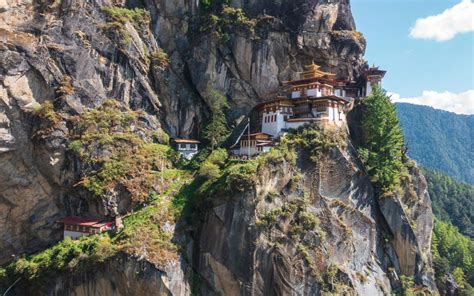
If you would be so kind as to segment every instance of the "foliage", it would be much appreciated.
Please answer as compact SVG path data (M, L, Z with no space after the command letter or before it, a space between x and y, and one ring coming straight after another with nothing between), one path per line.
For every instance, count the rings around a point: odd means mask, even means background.
M64 76L60 83L59 82L59 86L56 90L56 92L59 96L64 95L70 95L74 93L75 91L75 90L72 84L72 78L68 75L64 75Z
M435 220L435 223L432 240L433 263L434 265L436 278L441 279L447 272L452 272L457 281L458 285L463 285L466 289L470 289L474 284L474 241L462 235L456 227L449 223L438 220Z
M442 172L458 181L474 184L474 161L468 161L474 159L474 149L472 149L472 142L474 138L474 115L460 115L441 110L437 110L430 107L401 103L397 103L396 105L401 124L406 138L408 149L408 155L413 158L424 167L434 170Z
M299 147L308 152L312 161L317 162L321 153L337 147L346 147L346 134L345 130L337 128L324 128L316 123L312 124L307 124L292 131L282 138L281 145L290 147L290 150L294 150Z
M405 275L401 275L400 277L400 281L402 293L403 296L415 296L414 288L414 283L413 278L409 277Z
M225 164L227 160L228 156L227 149L220 149L214 150L202 164L199 171L199 175L204 177L208 179L217 179L221 174L221 170Z
M60 117L55 111L53 103L50 101L46 101L38 108L34 110L33 114L49 123L49 124L54 126L58 124L61 118Z
M124 24L124 23L129 22L139 27L142 26L148 26L150 22L151 18L150 19L150 14L147 10L138 8L130 9L119 7L104 7L103 12L108 16L109 20L117 22Z
M359 153L365 165L367 172L371 176L371 180L379 189L383 193L390 193L395 191L399 187L401 174L403 166L402 160L404 144L404 140L397 116L395 106L391 103L390 99L383 90L377 87L368 98L364 99L362 103L363 110L362 119L363 138Z
M230 33L241 31L249 33L253 35L255 33L256 19L250 19L241 8L237 8L226 5L218 5L214 7L214 11L211 13L209 8L209 13L205 15L201 21L199 32L212 32L221 42L226 43L230 40Z
M433 211L436 217L444 221L449 221L458 228L461 233L473 239L474 237L474 186L457 182L450 177L446 176L441 173L425 169L423 172L428 184L428 189L432 203Z
M138 114L122 106L117 101L109 100L100 107L92 110L87 111L73 120L74 129L69 149L87 165L82 171L83 175L80 183L96 196L101 197L120 183L132 194L132 199L137 201L144 200L151 190L157 191L167 184L160 184L153 173L168 168L177 161L178 157L174 151L168 146L153 143L139 136L139 132L146 135L147 130L140 127L138 120Z
M162 70L168 68L169 66L170 61L168 56L166 52L165 52L160 48L151 54L151 59L154 67Z
M106 234L84 237L78 240L65 239L52 247L33 255L21 258L7 266L0 274L4 274L0 278L0 283L11 283L21 276L25 280L40 283L55 275L65 272L68 272L82 268L87 268L88 265L100 263L105 261L116 254L117 248L112 244L109 236Z
M257 170L257 163L253 161L248 161L241 164L236 164L228 167L225 172L226 180L225 182L229 191L236 190L242 192L251 188L255 185L255 177Z
M225 140L229 134L229 130L227 126L227 123L224 111L228 108L227 98L218 92L216 91L210 91L208 97L207 101L211 112L211 116L210 120L206 125L202 133L203 138L208 142L212 150L213 150L225 141Z
M114 41L121 47L128 47L130 44L132 39L130 34L125 27L125 23L130 23L136 28L138 32L143 33L149 25L150 21L150 16L149 12L143 9L136 8L134 9L130 9L118 7L104 7L103 10L107 17L107 23L103 25L103 29L106 34L110 39Z
M325 239L325 234L319 226L321 221L312 213L308 211L308 200L304 197L300 197L285 203L280 207L275 208L259 216L259 222L258 224L268 229L277 228L281 228L281 222L289 223L289 230L288 234L296 241L299 242L306 247L312 248L320 246L318 244L315 245L315 241L306 241L305 238L308 233L311 232L317 236L320 242Z

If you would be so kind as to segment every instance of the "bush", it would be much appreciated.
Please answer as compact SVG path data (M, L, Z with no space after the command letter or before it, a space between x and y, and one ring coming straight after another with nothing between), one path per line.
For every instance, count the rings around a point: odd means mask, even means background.
M254 187L256 180L257 163L253 161L249 161L243 164L237 164L233 165L226 169L226 182L227 188L231 191L235 189L242 192L249 189Z
M166 52L165 53L162 49L158 49L158 50L152 53L151 55L151 59L153 64L155 68L162 69L162 70L168 68L169 64L169 58Z
M61 118L55 111L53 103L50 101L46 101L38 108L33 111L33 114L38 117L46 121L49 125L54 126L58 124L61 119Z
M138 32L143 33L149 25L151 20L149 12L143 9L135 8L136 9L131 9L116 7L104 7L103 11L107 16L107 23L102 27L108 37L115 42L121 47L128 47L132 40L131 36L128 32L125 27L125 23L130 23L136 28Z
M215 164L211 162L207 161L203 163L199 171L199 175L208 179L217 179L221 174L220 167Z

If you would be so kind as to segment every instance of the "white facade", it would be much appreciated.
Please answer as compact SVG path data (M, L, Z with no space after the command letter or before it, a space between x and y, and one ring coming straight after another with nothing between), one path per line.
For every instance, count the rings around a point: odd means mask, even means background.
M198 144L194 143L178 143L177 146L177 150L185 159L189 160L193 158L198 152Z
M293 116L293 111L292 107L280 107L274 111L263 112L262 119L262 132L270 135L273 137L277 137L281 134L282 130L295 129L309 122L325 122L338 125L342 125L346 120L346 116L343 109L343 105L339 102L335 101L327 101L317 102L317 101L313 103L313 107L307 117L295 118Z
M295 99L296 98L300 98L301 96L301 91L292 91L291 98Z
M89 234L90 233L86 233L74 231L68 230L64 230L63 235L64 238L69 237L74 240L75 240L83 236L88 236Z
M237 155L246 156L250 155L250 157L253 157L262 153L268 152L271 150L271 146L261 145L258 144L256 140L250 140L250 145L248 140L241 140L239 149L235 149L232 153Z

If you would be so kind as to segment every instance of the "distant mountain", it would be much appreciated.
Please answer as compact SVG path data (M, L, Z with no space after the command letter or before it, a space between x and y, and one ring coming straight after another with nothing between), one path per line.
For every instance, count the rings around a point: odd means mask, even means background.
M408 148L408 154L420 164L424 167L440 171L452 177L458 181L474 184L474 115L461 115L424 106L402 103L397 103L396 105L401 124L404 131Z

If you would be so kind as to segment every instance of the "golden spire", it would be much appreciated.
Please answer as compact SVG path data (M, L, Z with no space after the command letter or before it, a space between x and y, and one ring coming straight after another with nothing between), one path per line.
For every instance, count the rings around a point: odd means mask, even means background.
M314 59L311 64L304 66L305 70L306 71L300 72L300 74L302 79L313 78L318 78L326 76L332 76L336 75L334 74L320 70L320 66L316 64L315 65Z

